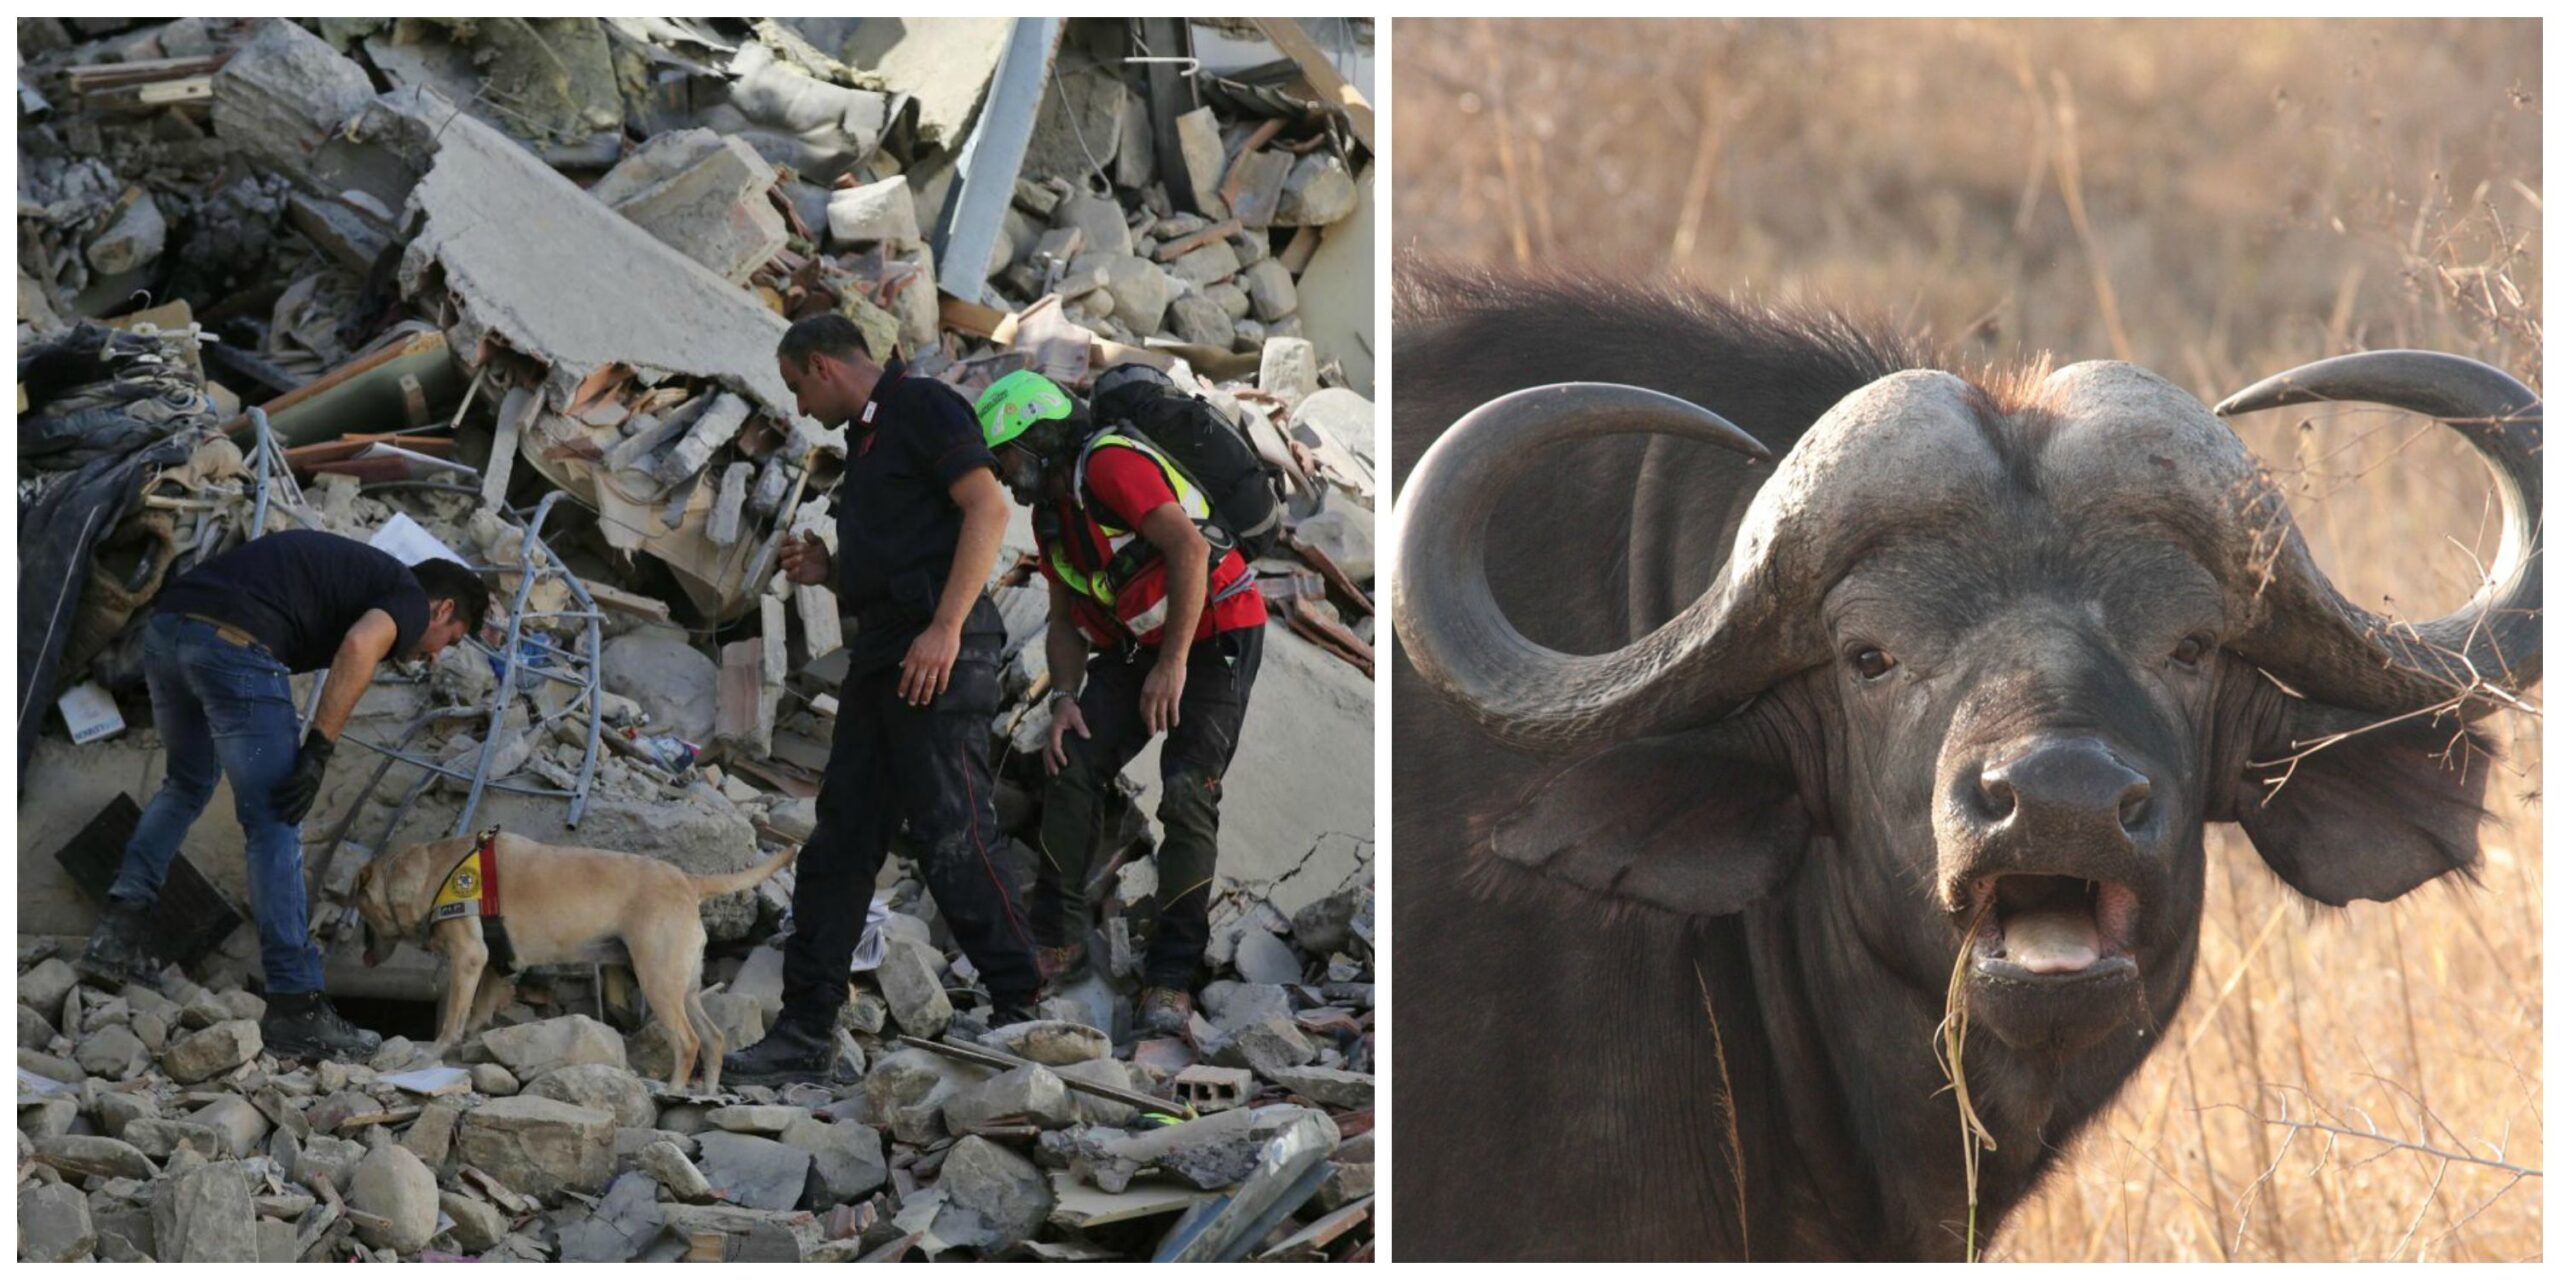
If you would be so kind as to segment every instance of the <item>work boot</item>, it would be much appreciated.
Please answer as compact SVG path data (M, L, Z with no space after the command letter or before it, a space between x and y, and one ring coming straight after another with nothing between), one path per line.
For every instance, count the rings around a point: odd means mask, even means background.
M1063 978L1075 975L1085 967L1086 951L1083 943L1072 943L1060 946L1040 946L1035 949L1035 962L1044 990Z
M815 1029L793 1018L778 1019L770 1032L753 1046L726 1054L722 1060L723 1086L735 1084L778 1085L799 1082L826 1084L843 1082L836 1079L838 1054L834 1036L830 1031Z
M337 1012L322 992L268 995L266 1011L259 1024L265 1050L280 1057L320 1058L345 1061L369 1059L380 1048L383 1039L375 1033L355 1026Z
M163 963L151 947L148 905L112 899L100 915L81 955L74 962L75 972L103 986L118 987L131 983L155 986L157 974Z
M1141 1029L1161 1035L1179 1037L1186 1034L1193 1011L1192 999L1189 993L1175 988L1150 986L1142 989L1137 1012L1137 1019Z

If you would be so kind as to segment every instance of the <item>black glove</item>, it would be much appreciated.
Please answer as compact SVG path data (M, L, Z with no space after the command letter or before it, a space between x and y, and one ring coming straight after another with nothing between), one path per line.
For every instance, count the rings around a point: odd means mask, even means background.
M316 800L334 745L331 740L315 731L309 734L303 743L293 771L278 785L271 802L279 819L289 825L299 825Z

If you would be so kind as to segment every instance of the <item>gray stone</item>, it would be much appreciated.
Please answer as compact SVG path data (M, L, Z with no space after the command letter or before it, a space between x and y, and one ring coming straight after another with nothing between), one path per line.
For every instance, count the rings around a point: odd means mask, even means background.
M1244 268L1240 280L1248 294L1253 317L1267 323L1293 314L1299 306L1296 285L1285 266L1275 259L1265 258Z
M1023 1022L992 1030L979 1038L981 1044L1037 1064L1058 1066L1108 1057L1113 1047L1108 1036L1094 1027L1070 1021L1041 1019Z
M656 1124L657 1107L642 1079L630 1071L607 1063L589 1062L558 1068L540 1076L521 1091L522 1096L548 1098L613 1115L618 1126L649 1128Z
M1267 1019L1291 1020L1294 1015L1293 1003L1286 989L1277 985L1222 982L1211 984L1201 992L1201 1005L1214 1027L1230 1036L1239 1029Z
M736 1105L717 1108L708 1113L707 1118L715 1128L728 1132L767 1135L781 1134L796 1122L809 1117L810 1112L802 1107L766 1104L762 1105Z
M881 989L902 1031L929 1039L940 1035L949 1024L953 1009L937 975L937 966L924 948L899 939L888 943L877 976Z
M1166 264L1165 269L1178 279L1188 282L1199 290L1236 276L1242 267L1234 250L1223 238L1207 242Z
M1218 304L1232 322L1245 320L1250 316L1252 307L1250 296L1239 283L1233 281L1210 286L1205 292L1206 296Z
M627 1070L626 1050L621 1036L604 1024L581 1013L490 1030L482 1034L482 1043L487 1052L522 1080L530 1082L550 1071L579 1064L602 1064Z
M1224 1065L1247 1067L1266 1079L1272 1078L1272 1070L1305 1065L1315 1059L1317 1051L1290 1019L1267 1018L1239 1028L1232 1035L1230 1041L1214 1058Z
M991 1071L958 1063L923 1050L907 1049L884 1056L865 1077L864 1090L873 1120L888 1127L897 1140L916 1145L928 1144L944 1136L942 1106L956 1090L989 1078Z
M137 1035L125 1025L109 1025L92 1035L79 1046L75 1057L80 1066L91 1075L119 1081L128 1079L148 1066L150 1057L148 1049Z
M223 1129L191 1120L155 1117L135 1120L125 1127L123 1139L145 1155L157 1160L166 1160L182 1145L191 1147L200 1155L211 1158L238 1154L225 1151L229 1140Z
M683 633L660 628L645 628L607 640L602 652L602 683L607 690L630 697L643 706L652 732L673 734L693 743L708 743L714 730L717 711L717 663L689 645Z
M1230 244L1235 248L1241 264L1247 267L1271 257L1269 232L1264 228L1246 228L1228 237Z
M879 1132L866 1124L847 1122L829 1123L810 1115L795 1121L779 1135L782 1143L810 1154L818 1198L813 1207L854 1202L887 1184L889 1173Z
M656 1179L674 1199L691 1203L705 1202L714 1197L713 1189L705 1176L673 1141L661 1138L650 1142L639 1151L636 1162L640 1169Z
M617 1178L592 1213L561 1226L558 1233L560 1262L625 1262L633 1259L656 1240L666 1226L666 1216L655 1201L655 1182L645 1174L634 1172Z
M259 1262L266 1265L291 1264L300 1262L299 1231L294 1222L263 1214L257 1220Z
M1027 1121L1044 1129L1060 1128L1075 1122L1075 1108L1061 1079L1045 1066L1029 1065L1008 1070L982 1083L956 1092L944 1105L944 1125L955 1135L983 1130L999 1122L1018 1123Z
M1079 276L1098 271L1108 275L1113 319L1139 335L1151 334L1161 330L1165 311L1174 296L1175 281L1159 266L1147 259L1130 254L1104 254L1088 252L1080 255L1070 264L1069 275Z
M1358 889L1348 889L1303 906L1291 918L1292 933L1300 949L1310 955L1321 957L1350 951L1354 937L1352 926L1362 908L1362 895ZM1372 534L1369 557L1374 567L1374 538ZM1374 529L1374 517L1371 517L1370 529Z
M800 1200L812 1162L810 1152L765 1138L726 1132L711 1132L700 1135L700 1169L722 1199L747 1208L787 1211Z
M451 1153L453 1138L468 1104L461 1098L447 1097L432 1100L425 1104L418 1118L402 1137L402 1143L431 1168L440 1168Z
M922 242L914 199L904 174L873 183L834 190L827 198L827 224L832 238L839 243L872 242L886 240L906 244Z
M454 1223L447 1233L464 1251L477 1253L495 1247L506 1234L507 1219L498 1209L474 1197L448 1191L438 1194L438 1208Z
M1333 560L1354 581L1374 578L1376 569L1375 516L1357 503L1334 500L1330 494L1322 509L1297 525L1294 535ZM1331 954L1340 948L1315 954Z
M18 1050L18 1062L21 1069L42 1077L77 1086L86 1080L86 1074L74 1061L22 1047Z
M1303 975L1301 962L1292 948L1271 933L1258 927L1246 927L1239 936L1233 965L1238 975L1245 983L1279 985L1299 982Z
M766 822L785 838L794 841L805 841L814 831L817 819L816 802L814 797L793 797L775 804L769 812Z
M1275 1067L1262 1075L1274 1083L1319 1104L1348 1109L1359 1109L1371 1107L1374 1101L1373 1075L1315 1066Z
M934 1221L933 1233L951 1244L991 1254L1032 1237L1056 1203L1047 1180L1029 1160L985 1139L973 1136L961 1139L946 1156L936 1188L946 1197L943 1209Z
M1282 191L1276 223L1297 226L1323 226L1342 221L1358 210L1358 187L1343 160L1335 153L1320 150L1299 159L1292 169Z
M787 222L768 196L779 175L744 137L723 137L707 129L671 130L651 137L590 188L589 194L647 231L652 236L728 280L741 283L788 243Z
M20 1104L19 1131L31 1141L69 1134L81 1115L76 1098L65 1096L41 1099L29 1104Z
M1169 308L1169 322L1172 332L1183 341L1220 350L1226 349L1234 340L1234 322L1216 302L1203 295L1194 293L1175 298Z
M235 1095L225 1095L197 1110L192 1117L196 1122L215 1128L223 1134L225 1149L223 1154L231 1158L243 1158L259 1152L272 1126L265 1115L246 1099Z
M57 1033L47 1016L21 1003L18 1007L18 1045L41 1048L49 1043Z
M32 1009L50 1021L60 1018L65 999L78 982L77 974L67 962L58 957L50 957L19 975L17 993L19 1005Z
M87 1198L67 1184L30 1184L22 1189L18 1203L19 1242L18 1257L21 1262L75 1262L87 1259L97 1245L97 1235L91 1219Z
M760 1022L754 1027L755 1035L748 1043L761 1038L781 1010L784 984L782 947L776 945L759 947L749 953L736 976L729 981L726 994L753 1001L761 1014ZM733 1050L745 1046L733 1042L729 1047Z
M237 1163L205 1165L164 1181L156 1188L151 1211L156 1260L163 1262L257 1262L260 1258L256 1215L245 1176Z
M521 1193L546 1198L563 1189L591 1192L601 1189L612 1175L614 1117L606 1112L577 1107L551 1099L519 1096L486 1102L464 1114L458 1136L459 1155Z
M520 1091L521 1086L516 1076L499 1063L481 1063L472 1065L470 1072L474 1090L490 1096L510 1096Z
M386 1145L372 1151L355 1169L347 1196L349 1205L381 1219L379 1223L358 1222L358 1235L375 1248L388 1248L402 1254L412 1254L424 1248L439 1226L438 1186L433 1172L414 1154L400 1145Z
M134 1145L120 1140L97 1135L65 1134L36 1140L33 1145L36 1158L68 1175L131 1178L149 1180L159 1172L150 1159Z
M1078 1080L1125 1090L1135 1090L1137 1085L1128 1064L1113 1058L1104 1058L1053 1068L1062 1080ZM1140 1115L1137 1107L1070 1088L1070 1095L1080 1120L1089 1124L1118 1127L1135 1123Z
M1179 167L1171 177L1186 183L1193 208L1210 219L1224 219L1228 208L1218 192L1226 166L1225 147L1219 123L1212 109L1205 106L1178 117Z
M1262 345L1262 356L1258 379L1260 389L1294 406L1319 389L1316 354L1312 343L1300 338L1268 338Z
M108 1136L121 1138L124 1129L131 1121L160 1114L157 1103L150 1094L108 1091L100 1094L97 1113L100 1126Z
M368 1153L363 1145L355 1141L316 1132L301 1142L299 1154L289 1172L304 1185L316 1187L324 1182L343 1195L350 1186L354 1170Z
M1079 192L1063 198L1052 218L1053 225L1061 229L1072 228L1081 232L1084 251L1091 254L1126 255L1133 253L1133 240L1123 211L1116 200Z
M218 1023L181 1038L163 1055L162 1068L175 1080L183 1084L197 1083L232 1070L256 1057L263 1047L258 1025L255 1021L238 1020Z

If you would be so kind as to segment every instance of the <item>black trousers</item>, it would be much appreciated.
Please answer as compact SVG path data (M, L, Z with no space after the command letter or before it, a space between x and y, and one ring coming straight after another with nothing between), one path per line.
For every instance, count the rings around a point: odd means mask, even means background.
M902 820L920 847L923 879L962 950L979 971L998 1005L1032 1004L1039 988L1026 909L1000 873L996 857L1003 837L997 825L989 760L990 725L999 703L999 637L967 636L947 688L923 708L911 707L897 695L897 665L859 667L844 680L831 754L817 802L818 822L796 862L792 932L785 945L783 1015L814 1027L829 1027L848 996L849 966L891 838Z
M1220 633L1194 644L1188 658L1178 724L1167 736L1160 763L1164 792L1157 811L1165 835L1156 855L1159 877L1157 926L1142 969L1147 984L1190 991L1201 980L1216 867L1220 799L1226 772L1234 755L1263 651L1263 629L1256 627ZM1092 926L1084 889L1104 825L1103 795L1110 782L1149 741L1140 706L1141 689L1159 654L1144 648L1126 660L1119 654L1095 655L1077 701L1092 737L1066 736L1067 768L1051 780L1045 799L1034 906L1036 933L1047 946L1082 942Z

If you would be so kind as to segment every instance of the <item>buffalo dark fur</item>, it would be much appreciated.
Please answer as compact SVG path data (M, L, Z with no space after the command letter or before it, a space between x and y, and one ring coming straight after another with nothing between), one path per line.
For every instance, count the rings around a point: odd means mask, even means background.
M1946 1259L1966 1256L1967 1209L1958 1112L1930 1051L1959 934L1934 883L1849 844L1898 794L1934 787L1925 758L1846 765L1859 716L1831 667L1793 675L1721 721L1549 760L1504 747L1418 675L1398 645L1394 690L1395 1216L1399 1256L1411 1259ZM2144 890L2146 952L2132 1014L2097 1040L2043 1053L1973 1032L1966 1057L1972 1092L1999 1145L1983 1156L1979 1235L1986 1241L2154 1048L2188 988L2203 888L2202 825L2238 821L2279 876L2318 903L2388 898L2473 861L2486 763L2472 726L2422 717L2363 732L2284 771L2262 765L2288 744L2379 718L2290 697L2235 657L2208 666L2184 720L2128 696L2104 645L2059 611L2053 623L2001 639L2055 680L2026 679L1983 717L2094 719L2151 765L2164 805L2185 818ZM1651 285L1399 265L1395 455L1398 484L1452 421L1508 391L1573 380L1634 384L1709 407L1781 455L1840 399L1897 370L1941 367L1926 345L1825 312L1762 307ZM1494 596L1524 635L1566 653L1613 651L1657 628L1710 588L1769 464L1670 436L1618 436L1571 447L1500 502L1486 536ZM1879 579L1948 612L2049 592L2065 601L2157 577L2160 595L2205 591L2191 563L2035 525L2030 496L1920 548L1877 553ZM2050 424L2029 375L1980 375L1967 400L2025 495ZM1947 935L1935 970L1876 942L1875 918L1900 918L1895 937Z

